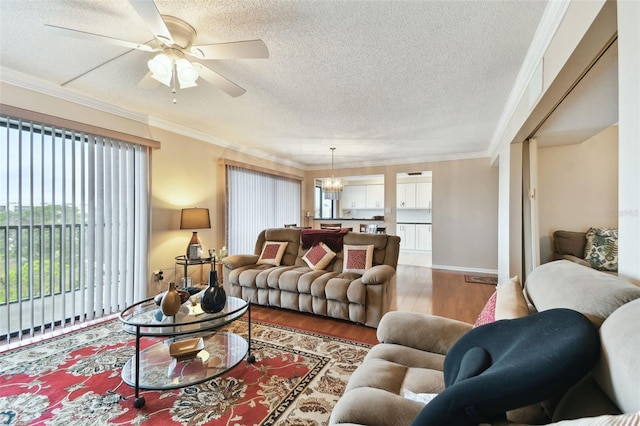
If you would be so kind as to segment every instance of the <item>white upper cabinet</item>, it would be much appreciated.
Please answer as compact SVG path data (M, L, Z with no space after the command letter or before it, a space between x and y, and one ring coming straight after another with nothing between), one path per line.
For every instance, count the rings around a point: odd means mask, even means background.
M432 207L432 182L422 182L416 184L416 208L420 208L431 209Z
M342 209L361 209L366 207L366 193L367 193L365 185L345 185L343 191L342 196L342 200L341 205Z
M416 183L398 183L397 186L397 208L416 208Z
M376 185L366 185L366 208L372 208L378 209L384 207L384 185L374 184Z
M397 209L412 209L416 208L421 209L431 209L432 187L432 182L421 182L417 183L397 183Z

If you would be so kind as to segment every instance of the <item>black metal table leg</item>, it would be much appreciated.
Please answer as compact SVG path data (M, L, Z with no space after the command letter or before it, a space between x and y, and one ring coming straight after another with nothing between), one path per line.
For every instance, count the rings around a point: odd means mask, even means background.
M142 408L145 404L145 398L139 396L139 388L140 366L140 342L141 334L139 325L136 329L136 341L135 364L135 398L133 404L135 408Z
M251 354L251 302L248 302L248 353L247 362L252 363L254 363L256 359L254 355Z

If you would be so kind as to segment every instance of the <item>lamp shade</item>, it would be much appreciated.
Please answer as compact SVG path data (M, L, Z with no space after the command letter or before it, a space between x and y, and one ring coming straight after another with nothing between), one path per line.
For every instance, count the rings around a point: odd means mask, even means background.
M200 229L211 228L209 212L209 209L205 208L185 208L187 209L182 209L181 214L180 229Z

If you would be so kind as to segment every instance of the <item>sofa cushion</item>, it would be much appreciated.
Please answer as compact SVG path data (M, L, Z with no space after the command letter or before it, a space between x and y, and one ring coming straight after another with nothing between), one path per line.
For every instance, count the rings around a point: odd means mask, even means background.
M320 243L312 247L304 254L302 258L309 267L315 270L322 270L326 268L331 261L337 254L326 245L320 241Z
M618 277L589 268L564 260L560 260L544 264L536 268L528 275L525 285L525 292L529 300L539 312L549 309L565 307L582 313L590 319L598 328L608 316L621 306L640 297L640 288Z
M590 228L586 235L586 241L584 255L584 259L588 261L594 269L605 271L617 271L618 267L618 230L611 228Z
M257 264L268 264L276 266L279 266L287 246L289 242L266 241L263 246L261 253L257 262Z
M374 245L364 245L360 246L352 245L344 245L344 253L343 272L352 272L362 274L373 265L373 255Z
M580 258L584 258L586 241L585 232L579 232L558 230L553 233L555 252L559 255L571 255Z
M625 413L640 412L640 336L638 332L638 326L640 322L640 298L622 306L609 316L600 329L600 336L602 343L602 356L594 371L594 378L612 401Z

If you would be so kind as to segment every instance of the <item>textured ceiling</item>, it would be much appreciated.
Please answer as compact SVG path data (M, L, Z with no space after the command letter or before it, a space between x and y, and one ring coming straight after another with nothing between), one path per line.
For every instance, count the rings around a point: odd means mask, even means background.
M197 131L233 148L308 169L325 168L330 161L330 147L335 145L335 167L409 163L439 159L484 156L548 1L254 1L156 0L159 13L176 16L190 23L198 31L197 45L260 38L269 46L269 59L239 60L211 60L202 62L247 90L244 95L234 99L204 81L198 87L178 91L176 106L169 88L162 86L150 91L135 86L147 72L146 63L153 54L110 45L52 35L43 27L46 23L146 44L154 37L128 1L24 1L0 0L0 79L13 82L40 79L73 97L88 97L98 101Z

